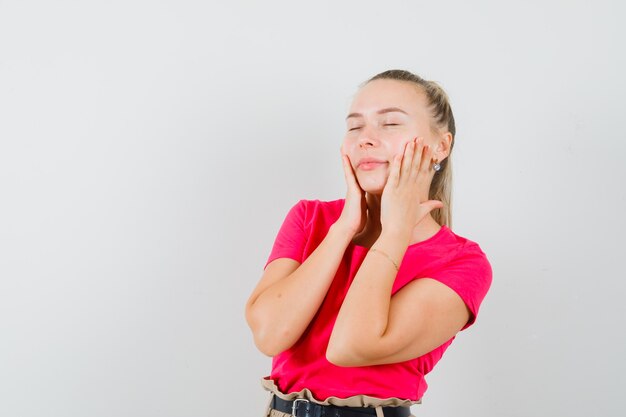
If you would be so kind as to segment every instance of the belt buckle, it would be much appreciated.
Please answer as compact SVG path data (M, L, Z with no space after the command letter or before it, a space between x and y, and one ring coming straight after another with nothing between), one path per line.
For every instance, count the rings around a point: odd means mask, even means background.
M293 417L297 417L296 414L298 402L304 402L309 403L310 401L306 399L302 399L298 398L293 401L292 408L292 415Z

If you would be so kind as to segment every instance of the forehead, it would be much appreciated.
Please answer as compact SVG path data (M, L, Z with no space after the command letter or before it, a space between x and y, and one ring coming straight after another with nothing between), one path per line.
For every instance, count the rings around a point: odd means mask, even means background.
M361 113L375 112L381 108L397 107L401 108L412 115L423 116L427 116L427 102L425 94L420 87L411 82L394 80L380 79L369 82L358 90L354 97L350 107L350 113L356 112Z

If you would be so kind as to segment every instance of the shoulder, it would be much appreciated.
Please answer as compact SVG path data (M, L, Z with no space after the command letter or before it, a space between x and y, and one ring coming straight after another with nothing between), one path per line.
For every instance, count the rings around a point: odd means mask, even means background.
M443 226L440 232L427 241L410 248L406 255L407 268L396 285L398 288L413 280L423 278L431 278L451 288L465 301L473 316L468 325L474 322L480 306L492 283L492 268L487 256L478 243L468 238L455 233L448 226Z
M466 303L472 314L470 321L464 327L464 329L470 326L475 320L480 306L491 286L493 274L491 265L485 253L478 243L465 237L458 235L450 230L451 237L457 246L453 256L448 260L445 266L435 273L437 279L444 283L456 291Z
M316 246L317 242L322 240L325 235L324 230L328 229L337 219L343 206L343 200L334 200L330 201L301 199L291 205L276 235L272 249L264 267L275 259L283 257L292 259L302 263Z
M468 238L455 233L450 229L446 227L451 241L455 246L454 256L450 259L450 263L453 264L460 265L465 264L474 268L479 268L485 272L485 278L491 279L491 266L486 254L478 243Z
M340 199L331 200L309 199L301 199L295 204L300 205L308 208L312 208L324 210L333 210L342 209L345 203L345 199Z
M445 229L449 237L449 239L459 246L459 248L463 251L475 252L484 254L484 253L478 242L467 237L461 235L455 232L447 226L443 226Z
M486 254L477 242L454 232L447 226L442 227L444 237L441 239L442 243L440 250L446 251L446 256L442 256L443 261L439 269L441 273L450 272L457 276L461 273L466 277L473 277L482 281L483 285L489 287L492 279L492 272L491 265Z
M485 253L477 242L454 232L448 226L443 225L438 233L426 241L410 246L410 254L416 255L420 258L427 254L433 260L438 260L437 264L440 266L451 263L472 260L484 263L489 263Z
M448 226L443 225L439 231L429 239L409 246L405 255L407 266L424 268L428 270L436 270L444 268L449 265L473 260L475 262L488 263L487 256L478 243L454 232Z
M297 211L307 225L313 222L329 222L332 224L340 215L345 203L345 199L328 200L312 199L300 199L292 208L292 210Z

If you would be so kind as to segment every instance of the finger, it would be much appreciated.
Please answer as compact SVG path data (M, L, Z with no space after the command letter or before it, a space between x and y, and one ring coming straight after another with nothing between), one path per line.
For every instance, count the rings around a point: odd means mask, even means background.
M425 148L424 141L422 137L416 139L416 149L414 157L411 168L411 179L414 181L417 176L418 176L421 163L423 156L423 152Z
M389 185L393 187L397 186L399 182L400 168L403 156L402 154L395 155L390 168L390 172L385 189Z
M352 167L349 157L345 154L342 155L342 156L344 172L345 178L348 185L351 186L355 187L360 188Z
M342 166L344 171L344 175L347 183L349 184L351 182L352 176L352 170L350 164L349 159L346 154L342 154Z
M346 178L350 179L354 178L353 171L349 157L343 153L342 158L343 165L344 171L345 176L346 174Z
M423 153L420 160L420 166L419 170L422 175L428 174L431 168L431 163L433 152L432 147L428 145L425 145Z
M435 209L441 208L445 207L441 201L437 200L429 200L422 203L421 202L421 206L427 209L427 213L428 213Z
M407 180L410 177L414 158L415 152L415 139L412 139L405 144L404 154L403 155L401 169L400 168L401 175L399 179L401 181Z

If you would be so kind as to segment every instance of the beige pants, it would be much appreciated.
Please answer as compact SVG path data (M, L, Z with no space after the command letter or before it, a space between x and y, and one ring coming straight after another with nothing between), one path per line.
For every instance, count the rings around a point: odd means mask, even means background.
M374 407L376 410L377 417L384 417L383 411L382 407L391 406L409 406L422 403L420 401L405 400L395 397L381 399L365 395L359 395L346 398L329 397L324 401L320 401L314 398L310 390L304 389L298 392L294 392L287 394L282 393L273 381L267 377L262 379L262 384L263 388L271 393L265 411L264 417L290 417L291 413L286 413L275 410L270 407L273 396L273 394L284 400L290 401L299 398L306 399L314 403L325 405L329 405L355 407Z

